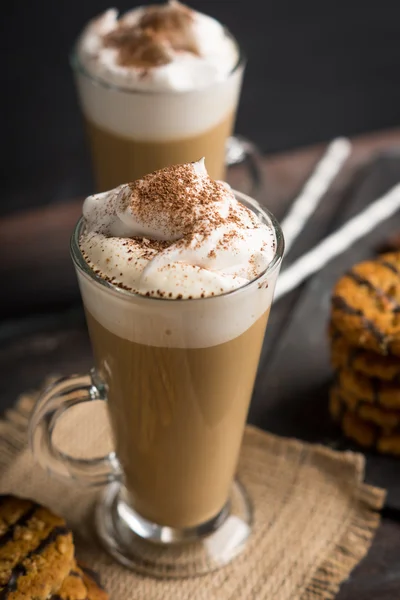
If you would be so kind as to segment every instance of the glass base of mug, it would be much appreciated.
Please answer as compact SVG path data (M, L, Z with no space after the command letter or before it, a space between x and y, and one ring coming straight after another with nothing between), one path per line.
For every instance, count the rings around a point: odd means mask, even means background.
M97 506L95 515L97 532L106 550L120 563L126 567L139 573L162 578L184 578L202 575L215 570L227 564L243 550L251 532L252 520L252 509L250 501L244 488L239 482L235 481L232 486L231 494L226 505L214 518L196 527L184 529L179 529L158 525L143 518L129 506L126 500L126 492L122 484L115 482L106 487Z

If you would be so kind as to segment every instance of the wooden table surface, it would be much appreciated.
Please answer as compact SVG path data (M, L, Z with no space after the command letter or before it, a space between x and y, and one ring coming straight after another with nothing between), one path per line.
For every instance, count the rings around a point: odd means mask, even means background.
M83 372L90 367L92 358L76 282L68 251L69 237L81 210L81 199L47 206L25 213L15 214L0 220L0 275L3 283L0 296L1 315L5 316L0 325L0 411L12 404L20 392L37 387L48 373ZM276 433L324 443L340 448L349 447L327 417L327 389L332 375L327 356L326 327L329 309L329 294L336 277L354 262L375 253L377 247L400 230L400 219L397 215L298 289L277 302L272 311L249 417L251 422ZM354 140L353 153L304 232L285 260L286 266L352 215L400 179L400 129L360 137ZM400 597L400 460L367 454L367 482L388 488L389 492L383 519L369 554L343 585L338 596L339 600L392 600ZM264 184L257 198L281 219L324 150L324 146L317 146L261 159ZM230 182L238 189L246 189L245 173L240 166L230 172Z

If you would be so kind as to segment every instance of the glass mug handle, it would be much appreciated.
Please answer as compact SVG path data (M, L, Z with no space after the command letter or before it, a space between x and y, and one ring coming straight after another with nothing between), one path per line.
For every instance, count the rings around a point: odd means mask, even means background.
M255 197L263 186L263 175L260 162L261 156L260 152L254 143L242 136L235 135L229 137L226 142L225 155L225 163L227 167L243 164L247 169L250 181L250 189L247 193L252 196Z
M57 449L53 443L53 435L58 419L73 407L90 401L106 400L104 386L98 381L95 372L91 371L89 375L64 377L59 379L47 387L39 397L34 408L29 425L29 444L35 459L41 466L45 470L52 475L64 479L71 479L85 486L99 486L120 479L122 475L121 468L115 453L111 452L107 455L90 459L75 458Z

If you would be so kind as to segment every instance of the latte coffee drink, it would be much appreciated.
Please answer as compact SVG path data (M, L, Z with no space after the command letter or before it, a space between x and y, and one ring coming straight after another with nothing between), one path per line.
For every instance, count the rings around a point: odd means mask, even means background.
M91 148L97 190L111 189L125 181L135 180L150 172L175 164L194 161L203 155L211 177L221 180L224 176L225 150L226 140L232 132L244 68L237 42L223 26L212 18L192 10L175 0L166 3L136 8L119 17L116 9L110 9L89 23L78 40L72 61L81 105Z
M71 237L71 254L79 281L96 366L88 374L63 377L46 388L37 399L29 424L29 444L35 458L47 472L76 485L102 486L93 513L98 536L107 551L124 566L145 575L176 579L202 575L226 565L245 549L253 528L253 500L235 473L265 330L284 250L283 233L275 218L250 197L231 189L228 184L210 179L203 160L167 167L110 190L87 197L83 205L83 214ZM73 407L75 418L88 418L79 409L86 401L96 411L97 400L106 403L115 448L101 457L92 443L87 458L78 458L60 450L53 435L60 419ZM99 421L94 416L92 432Z
M232 340L206 348L173 348L139 344L110 332L87 311L87 320L99 373L107 383L109 409L114 432L116 452L123 468L127 488L131 495L133 508L149 521L177 528L194 527L215 517L225 505L237 463L241 440L267 320L267 313L263 314L248 330ZM112 360L113 368L106 370Z
M107 192L88 197L84 203L79 246L86 267L77 269L98 375L105 386L116 454L122 469L130 507L143 518L158 525L181 529L196 527L216 517L226 505L237 464L242 437L282 252L282 240L278 239L273 221L259 207L243 204L225 182L211 180L202 161L195 163L169 167Z

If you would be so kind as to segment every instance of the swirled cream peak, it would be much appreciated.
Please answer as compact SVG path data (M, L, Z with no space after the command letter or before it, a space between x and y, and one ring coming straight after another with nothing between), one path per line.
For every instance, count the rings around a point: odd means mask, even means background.
M238 201L228 184L210 179L202 161L169 167L107 192L90 196L84 201L83 210L86 226L80 241L81 250L89 266L105 280L131 291L148 296L176 299L214 296L240 287L252 280L265 270L275 254L276 239L272 226L262 222L257 215Z
M90 74L110 83L133 89L150 90L173 90L180 91L200 88L224 78L236 65L238 58L238 50L235 42L218 21L188 8L176 0L171 0L165 4L140 7L126 13L118 19L118 10L110 9L89 23L81 36L78 46L78 57L83 66Z

